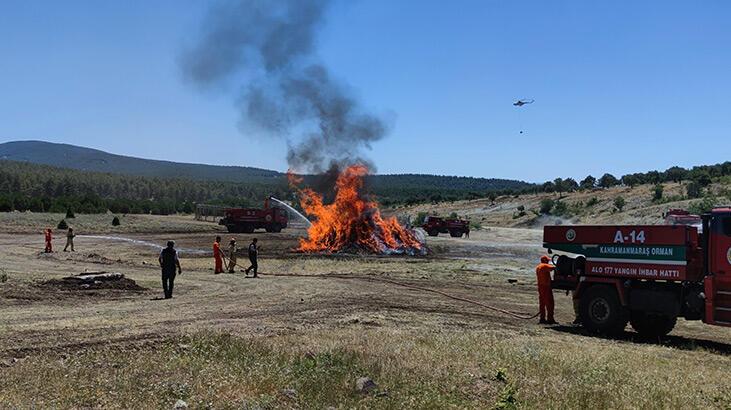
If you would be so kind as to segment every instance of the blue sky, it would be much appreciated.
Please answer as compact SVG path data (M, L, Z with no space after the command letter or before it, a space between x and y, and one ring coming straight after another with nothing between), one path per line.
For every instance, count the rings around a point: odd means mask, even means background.
M408 1L362 0L337 2L328 10L326 22L319 33L317 54L340 80L347 82L368 108L395 118L393 130L369 152L380 173L427 173L512 178L538 182L560 177L626 173L731 160L731 145L728 141L731 107L731 2L723 1L453 1ZM121 154L176 161L286 169L284 142L238 131L235 105L238 84L202 92L183 81L177 59L183 47L195 38L208 5L199 1L4 1L0 2L0 142L24 139L38 139L87 146ZM534 98L536 103L519 109L510 105L517 98Z

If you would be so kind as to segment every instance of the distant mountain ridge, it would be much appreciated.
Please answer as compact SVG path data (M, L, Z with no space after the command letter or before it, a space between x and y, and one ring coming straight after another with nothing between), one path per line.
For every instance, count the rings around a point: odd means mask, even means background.
M32 163L76 170L149 177L170 178L177 178L210 181L245 182L272 182L283 178L284 174L278 171L249 167L196 164L146 159L113 154L99 150L67 144L38 141L14 141L0 144L0 160ZM369 175L369 180L374 186L384 190L398 190L441 189L480 192L498 190L520 190L534 185L518 180L433 175L422 174Z
M159 160L144 159L113 154L99 150L67 144L53 143L41 141L14 141L0 144L0 159L47 165L78 170L164 178L182 178L200 180L215 180L237 182L248 181L252 179L282 177L282 173L276 171L250 167L209 165L182 163Z

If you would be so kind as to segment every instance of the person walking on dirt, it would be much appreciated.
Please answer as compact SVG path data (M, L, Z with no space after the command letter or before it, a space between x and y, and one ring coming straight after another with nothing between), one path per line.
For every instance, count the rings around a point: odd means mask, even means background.
M214 273L219 274L224 272L223 265L222 254L220 246L221 238L220 236L216 236L213 246L213 253L215 264Z
M551 285L551 272L556 268L548 262L550 261L548 256L544 255L540 257L540 262L536 268L536 273L538 285L539 301L540 324L554 324L558 323L554 319L554 300Z
M69 247L70 247L72 252L75 252L73 240L76 235L74 233L73 228L69 227L66 235L67 241L63 251L67 252Z
M236 240L237 239L233 238L230 240L229 249L229 255L228 272L231 273L235 273L235 269L237 262L237 254L236 256L237 250Z
M251 264L248 268L244 269L247 275L253 269L253 277L255 278L257 277L258 265L257 260L259 249L257 245L257 238L253 238L251 243L248 248L248 254Z
M47 253L51 253L53 252L52 247L52 230L51 228L47 228L44 232L45 238L45 248L44 252Z
M167 241L167 247L162 250L159 256L159 262L162 272L162 283L165 299L169 299L172 298L175 276L176 278L176 267L178 274L182 274L182 272L177 252L174 248L174 241Z

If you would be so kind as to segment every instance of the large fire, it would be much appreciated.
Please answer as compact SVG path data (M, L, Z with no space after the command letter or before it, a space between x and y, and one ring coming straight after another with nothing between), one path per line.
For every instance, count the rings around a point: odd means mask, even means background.
M313 252L364 251L381 254L397 253L416 254L426 254L426 248L413 232L401 226L395 217L386 218L382 217L377 203L363 198L360 192L363 186L363 178L368 174L368 168L363 165L352 165L342 171L336 181L334 202L330 204L324 204L321 196L310 188L300 189L300 203L306 214L315 218L308 230L308 238L301 238L298 250L305 252ZM297 184L302 180L290 173L290 181Z

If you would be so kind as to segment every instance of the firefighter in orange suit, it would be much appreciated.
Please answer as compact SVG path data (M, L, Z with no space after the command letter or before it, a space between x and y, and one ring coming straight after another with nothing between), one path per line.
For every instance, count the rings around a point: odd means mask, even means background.
M550 258L544 255L540 257L540 262L536 268L536 272L539 296L539 300L540 324L554 324L558 323L554 319L554 300L551 285L551 273L555 268L553 265L549 264Z
M52 230L49 228L44 231L45 239L45 253L51 253L53 252L52 247Z
M217 235L215 241L213 244L213 254L215 262L215 268L214 273L217 274L225 272L224 271L223 267L222 252L220 247L221 237Z

